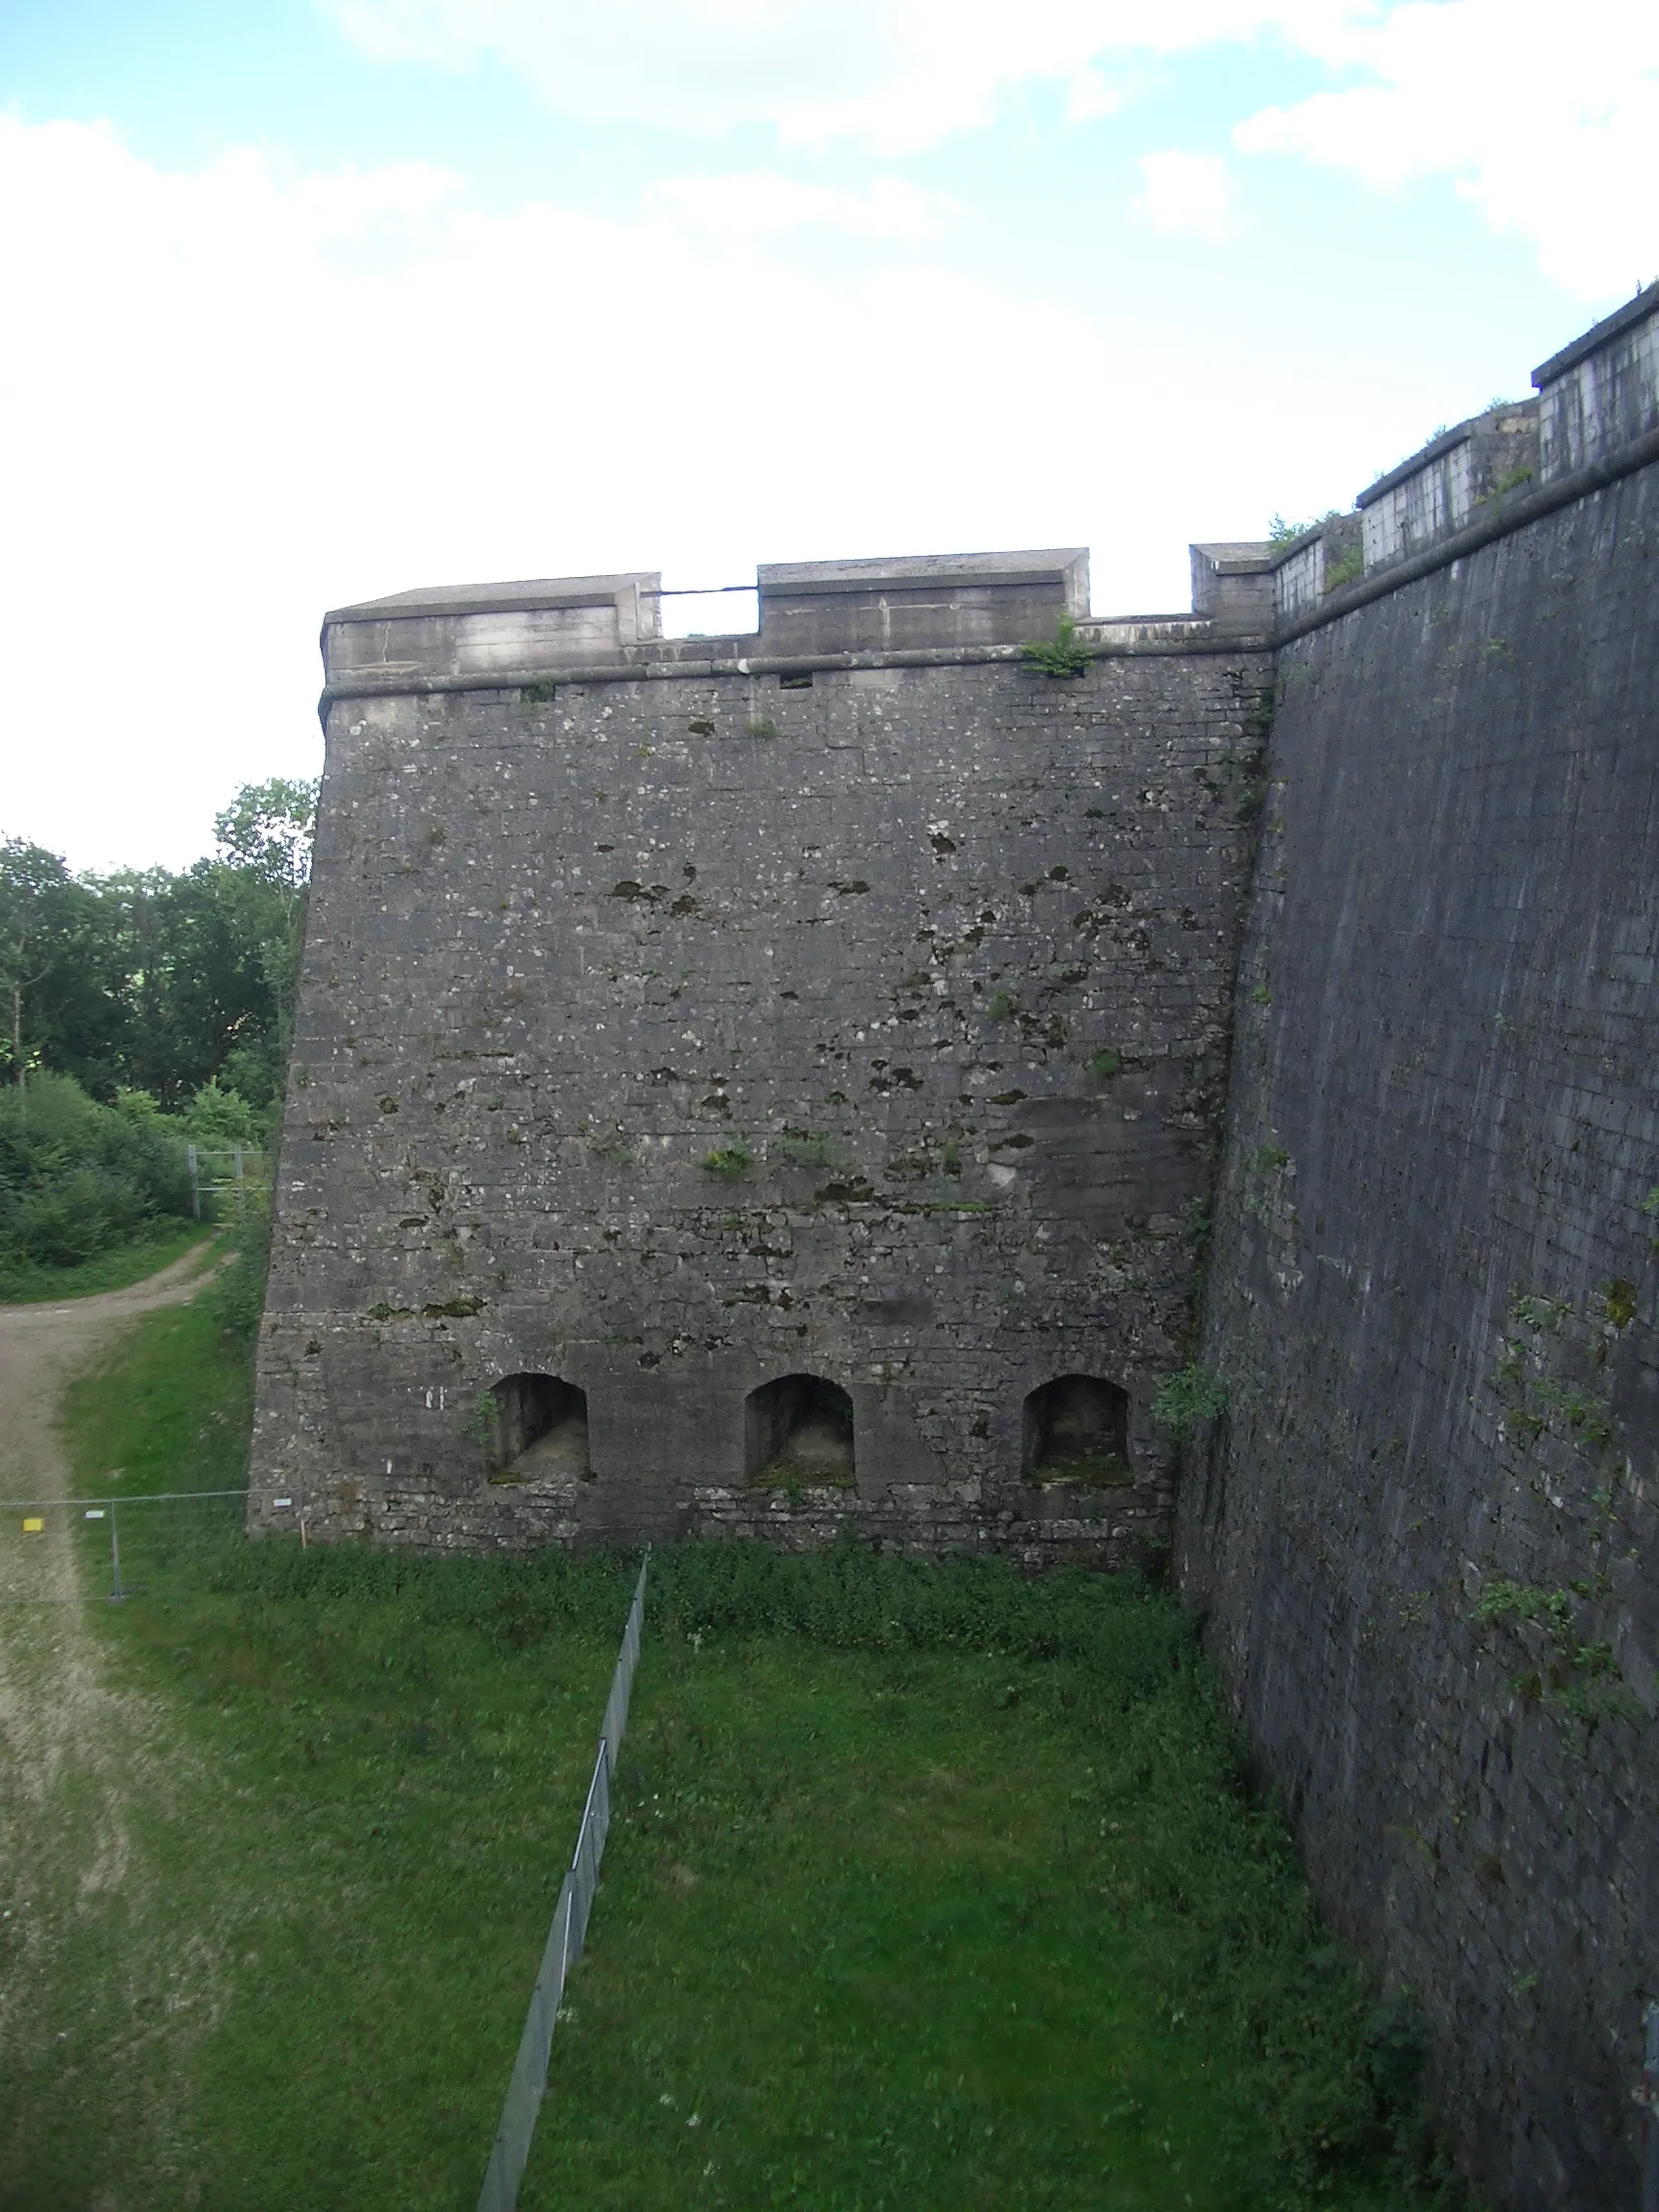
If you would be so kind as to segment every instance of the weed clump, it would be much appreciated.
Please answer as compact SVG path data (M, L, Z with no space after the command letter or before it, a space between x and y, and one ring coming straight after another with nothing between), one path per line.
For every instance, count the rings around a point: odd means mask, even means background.
M1066 680L1083 676L1093 656L1077 639L1075 619L1070 613L1062 612L1057 618L1054 639L1027 641L1021 649L1022 659L1051 679Z

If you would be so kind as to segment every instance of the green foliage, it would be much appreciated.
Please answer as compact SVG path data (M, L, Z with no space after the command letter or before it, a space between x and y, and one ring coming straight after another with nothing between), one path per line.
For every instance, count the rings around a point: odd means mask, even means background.
M1330 593L1361 577L1366 569L1362 542L1357 541L1326 570L1323 587L1324 592Z
M250 1195L247 1217L232 1234L229 1258L201 1299L230 1342L250 1351L258 1332L262 1313L270 1243L269 1203L263 1192Z
M835 1148L831 1140L824 1136L804 1133L800 1135L785 1134L774 1141L774 1149L784 1160L798 1166L813 1168L827 1168L835 1166Z
M174 1113L213 1081L262 1110L279 1093L302 933L315 785L277 780L243 789L215 822L220 853L177 875L157 868L72 877L60 857L16 838L0 844L0 1070L14 1083L19 1070L47 1070L72 1075L102 1101L124 1090L144 1090Z
M1263 1143L1256 1148L1249 1156L1247 1164L1252 1170L1261 1175L1281 1172L1289 1165L1290 1156L1286 1149L1278 1145Z
M1104 1049L1093 1055L1089 1063L1091 1073L1102 1079L1114 1077L1120 1072L1122 1065L1121 1055L1115 1049Z
M998 1021L1010 1019L1016 1011L1016 1002L1011 993L999 987L993 995L987 1005L986 1012L989 1019Z
M1636 1316L1638 1293L1636 1285L1625 1278L1613 1278L1602 1286L1600 1294L1606 1318L1611 1326L1619 1330L1626 1329Z
M1228 1390L1224 1380L1194 1361L1166 1378L1155 1397L1152 1409L1155 1418L1178 1437L1197 1424L1217 1418L1227 1409Z
M1281 550L1312 532L1339 518L1339 510L1330 510L1321 516L1306 521L1293 521L1277 513L1270 517L1267 541L1272 550Z
M1500 474L1494 481L1488 493L1483 495L1483 499L1496 499L1532 480L1533 470L1530 465L1522 463Z
M1272 1005L1272 994L1268 985L1263 982L1256 985L1249 994L1251 1003L1263 1007Z
M727 1542L660 1551L601 1896L565 2007L523 2201L526 2212L566 2201L571 2172L591 2205L787 2203L804 2212L888 2202L931 2212L989 2201L1023 2212L1092 2201L1103 2171L1126 2203L1380 2212L1441 2202L1415 2097L1425 2044L1408 1997L1379 2005L1360 1969L1321 1929L1278 1813L1256 1800L1188 1618L1142 1579L1065 1570L1032 1581L1005 1561L916 1562L848 1545L809 1557ZM436 2212L475 2193L592 1758L593 1736L637 1562L609 1553L459 1557L238 1536L235 1519L204 1505L163 1525L122 1514L138 1597L98 1617L121 1678L146 1697L146 1756L124 1770L122 1889L81 1896L53 1953L53 2013L75 2023L71 2066L49 2034L18 2044L0 2192L20 2202L173 2201L180 2164L218 2212L339 2200L363 2212ZM202 1303L139 1323L70 1406L69 1439L81 1489L228 1488L245 1466L249 1367ZM213 1930L211 2010L163 2003L204 1928ZM125 2117L156 2098L157 2065L182 2083L163 2148ZM37 1855L30 1898L57 1901Z
M747 734L752 738L763 740L776 738L778 734L777 725L770 717L762 715L749 719L745 726Z
M733 1181L746 1175L753 1162L753 1154L741 1141L735 1141L726 1145L712 1149L700 1160L699 1166L707 1172Z
M601 1136L589 1136L589 1149L597 1157L615 1166L623 1166L633 1163L635 1154L625 1131L618 1126Z
M1542 1629L1550 1653L1542 1666L1527 1668L1512 1678L1512 1686L1521 1695L1554 1704L1571 1716L1592 1725L1604 1719L1621 1718L1639 1721L1646 1717L1645 1708L1629 1692L1609 1642L1583 1635L1575 1601L1601 1594L1606 1585L1579 1582L1567 1589L1551 1590L1496 1576L1484 1583L1473 1616L1479 1623L1517 1631L1530 1623Z
M1609 1442L1612 1433L1609 1410L1604 1401L1546 1378L1532 1378L1527 1384L1536 1400L1562 1417L1570 1429L1580 1431L1587 1442L1598 1445Z
M1069 612L1062 612L1057 618L1054 639L1028 641L1021 646L1022 659L1052 679L1064 680L1079 677L1086 672L1092 658L1089 649L1077 641L1075 619Z
M243 1095L214 1079L199 1088L179 1118L188 1139L199 1145L219 1148L239 1144L256 1147L266 1144L272 1136L270 1114L257 1112ZM148 1094L125 1092L123 1101L136 1101Z
M0 1092L0 1295L26 1295L33 1270L74 1266L134 1241L152 1241L164 1225L180 1222L191 1214L190 1190L180 1132L153 1114L100 1105L70 1077L36 1073L24 1088Z

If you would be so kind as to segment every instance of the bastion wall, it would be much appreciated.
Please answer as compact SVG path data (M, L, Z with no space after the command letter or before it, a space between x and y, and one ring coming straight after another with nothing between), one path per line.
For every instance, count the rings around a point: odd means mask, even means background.
M1070 553L763 568L757 637L673 642L660 637L650 575L421 594L328 617L327 760L260 1358L252 1520L440 1545L523 1545L758 1527L785 1542L821 1542L840 1529L927 1550L996 1545L1032 1558L1145 1559L1168 1542L1170 1456L1149 1406L1190 1329L1199 1216L1213 1171L1265 660L1213 614L1119 626L1089 624L1085 557ZM1047 677L1019 653L1074 609L1094 657L1079 677ZM822 1414L852 1416L840 1464Z
M1238 979L1229 1117L1203 1358L1229 1381L1227 1416L1190 1452L1182 1482L1176 1578L1208 1616L1211 1647L1334 1923L1427 2008L1435 2036L1430 2086L1483 2195L1519 2212L1594 2212L1641 2202L1643 2017L1659 1995L1659 1754L1656 1750L1659 1202L1659 292L1538 373L1546 438L1524 478L1446 520L1419 573L1353 580L1361 603L1281 643L1260 852Z
M404 594L327 617L326 769L259 1363L250 1524L472 1548L721 1531L1126 1564L1166 1551L1329 1913L1431 2024L1430 2092L1483 2194L1515 2212L1592 2212L1638 2201L1643 2016L1659 1996L1654 1552L1659 1416L1659 286L1534 372L1535 397L1472 417L1290 542L1195 546L1190 615L1093 618L1076 551L763 567L752 637L665 640L650 573ZM1160 1382L1195 1355L1227 1387L1227 1410L1175 1448L1151 1414Z

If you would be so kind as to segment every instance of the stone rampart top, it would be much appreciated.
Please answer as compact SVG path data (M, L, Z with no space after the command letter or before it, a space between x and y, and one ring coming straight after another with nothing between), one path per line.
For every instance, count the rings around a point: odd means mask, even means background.
M485 678L560 661L600 661L621 658L625 649L660 637L660 575L654 571L436 588L413 590L332 611L324 618L321 642L327 683L331 687L366 677L421 684L436 678Z
M1086 618L1089 612L1089 557L1084 548L758 565L760 649L764 652L875 651L1010 644L1052 634L1060 613Z
M1541 392L1619 337L1659 313L1659 280L1640 290L1631 300L1587 330L1534 370L1530 378L1535 390Z

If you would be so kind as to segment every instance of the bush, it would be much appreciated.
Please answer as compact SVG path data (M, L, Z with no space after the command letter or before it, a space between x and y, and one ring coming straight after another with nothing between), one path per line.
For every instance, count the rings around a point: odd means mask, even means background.
M178 1130L148 1102L128 1094L116 1109L99 1105L69 1077L39 1073L22 1090L0 1094L0 1268L21 1264L74 1265L135 1238L164 1218L188 1219L192 1211L184 1144Z
M251 1349L257 1334L262 1314L270 1242L269 1206L262 1198L251 1198L248 1216L236 1233L230 1257L205 1295L224 1334L236 1346Z

